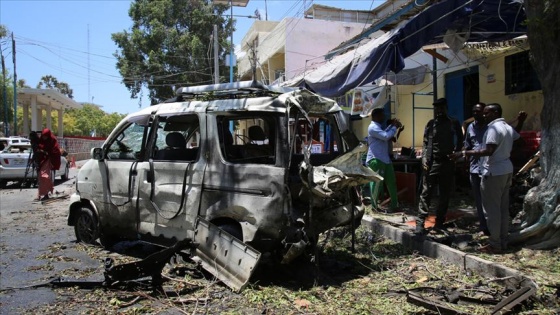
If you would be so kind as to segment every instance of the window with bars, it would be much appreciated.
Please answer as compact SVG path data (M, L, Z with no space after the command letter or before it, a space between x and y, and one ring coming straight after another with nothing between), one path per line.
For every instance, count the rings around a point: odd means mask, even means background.
M525 51L505 57L505 93L506 95L539 90L541 89L541 84L533 67L530 62L529 51Z

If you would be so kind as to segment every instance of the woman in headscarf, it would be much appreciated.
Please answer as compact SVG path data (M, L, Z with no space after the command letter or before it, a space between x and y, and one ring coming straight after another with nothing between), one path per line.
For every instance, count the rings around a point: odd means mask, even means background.
M41 133L35 154L35 158L38 166L38 191L37 200L45 200L49 198L49 193L52 193L54 189L53 182L53 171L60 169L60 160L61 152L56 138L48 128L45 128Z

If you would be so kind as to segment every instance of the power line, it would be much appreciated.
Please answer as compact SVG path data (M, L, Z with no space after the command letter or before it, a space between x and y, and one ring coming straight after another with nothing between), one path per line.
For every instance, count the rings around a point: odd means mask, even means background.
M114 56L110 57L98 54L94 54L79 50L70 48L64 48L65 51L56 52L53 48L62 48L52 43L37 41L26 38L25 45L37 46L46 50L58 58L76 66L85 69L102 76L95 78L99 81L116 82L128 82L142 79L148 77L152 77L152 79L163 79L179 75L189 74L204 75L209 75L203 71L210 69L210 67L198 68L197 70L183 71L171 74L164 70L149 72L144 72L132 77L124 77L103 71L93 70L90 65L83 65L88 63L81 59L85 56L88 60L90 56L101 57L108 60L113 59L116 65L117 60ZM40 58L36 57L31 53L25 50L18 48L24 54L53 69L85 79L89 77L78 72L69 70L65 68L55 66L44 61L45 58ZM187 59L190 61L201 61L206 65L211 58L193 58L181 55L167 55L166 58L171 58ZM133 63L132 66L143 66L143 63ZM101 79L107 77L116 80Z

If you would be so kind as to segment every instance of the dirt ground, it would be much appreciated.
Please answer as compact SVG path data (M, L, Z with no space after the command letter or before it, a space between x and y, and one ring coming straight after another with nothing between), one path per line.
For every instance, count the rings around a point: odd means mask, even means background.
M361 227L357 231L353 252L350 231L344 228L336 229L322 236L314 265L303 260L289 266L271 263L265 258L246 289L239 293L235 293L192 263L178 258L164 268L164 283L161 289L155 290L145 281L130 281L110 288L101 286L90 288L81 286L61 287L48 284L53 279L103 282L104 261L109 256L118 264L137 260L157 250L154 246L132 242L120 242L109 252L97 246L76 244L72 228L66 225L68 199L61 199L44 205L32 203L34 189L19 190L10 187L0 192L1 215L0 220L0 314L40 313L49 314L327 314L436 314L440 313L413 303L411 297L419 295L440 303L440 311L447 307L458 314L490 314L494 306L518 288L508 287L503 279L488 279L457 266L449 265L417 254ZM503 255L479 255L485 259L492 260L522 271L539 285L537 294L514 310L517 314L556 314L560 312L560 258L558 251L534 251L516 247ZM475 233L476 228L468 217L449 223L450 233L461 234ZM468 237L464 242L450 245L462 244L462 250L478 255L475 247L484 240ZM73 189L73 179L56 186L61 195L69 195ZM454 206L458 208L469 206L465 196L454 199ZM394 219L394 215L372 214L382 219ZM400 216L413 215L413 209L409 208Z

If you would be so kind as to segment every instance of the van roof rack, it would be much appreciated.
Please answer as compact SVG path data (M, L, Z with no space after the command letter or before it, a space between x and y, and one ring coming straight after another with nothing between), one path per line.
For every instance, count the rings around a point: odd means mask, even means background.
M226 95L231 96L241 94L262 93L269 94L267 93L280 94L290 92L294 90L294 88L278 87L274 87L262 84L261 82L255 81L238 81L240 82L225 83L219 84L184 87L177 89L176 94L178 96L188 97L190 96L195 97L201 95L206 95L211 93L217 96L222 95L222 96Z

